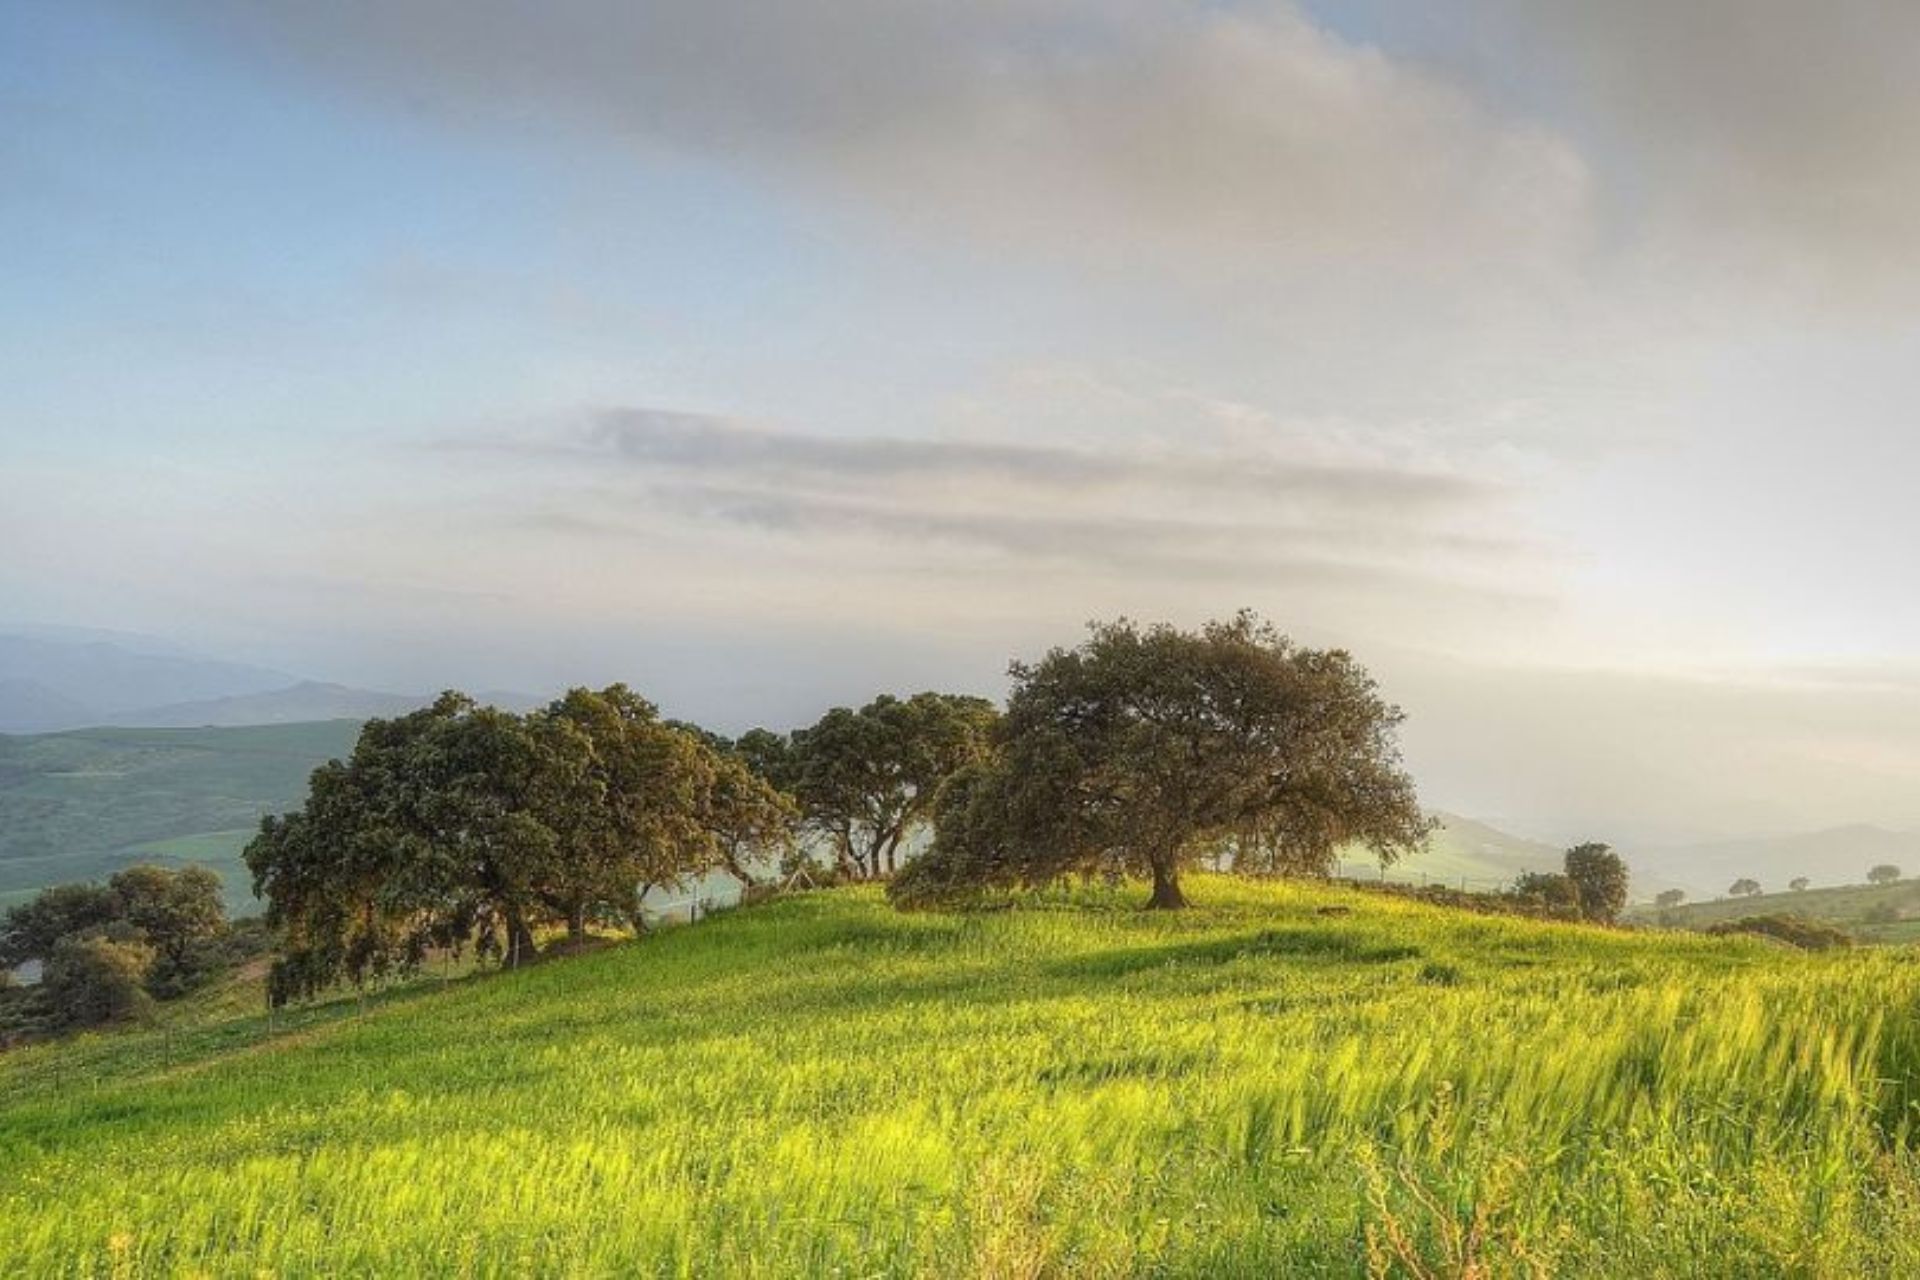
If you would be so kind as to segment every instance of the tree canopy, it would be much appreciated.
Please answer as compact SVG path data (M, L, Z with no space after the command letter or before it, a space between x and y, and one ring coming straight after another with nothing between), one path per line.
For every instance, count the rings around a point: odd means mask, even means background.
M619 684L600 691L575 689L542 710L520 717L451 692L411 715L367 722L351 756L316 770L304 808L266 821L245 854L272 922L285 928L289 942L272 984L276 1000L309 994L342 978L356 982L418 965L431 948L476 949L514 966L534 955L536 925L558 921L577 942L593 920L634 921L645 889L699 875L715 865L743 864L784 841L786 804L771 788L696 734L662 721L653 705Z
M939 789L957 772L985 758L998 713L990 701L979 697L923 692L904 699L884 694L858 709L835 707L813 724L784 737L759 729L744 735L735 748L742 759L794 798L807 833L827 843L843 877L874 880L897 872L905 843L930 820Z
M1093 626L1087 642L1011 668L1014 687L994 738L995 751L958 773L940 798L933 850L903 873L894 897L906 904L996 885L1044 883L1069 873L1137 875L1152 880L1152 907L1184 906L1179 873L1198 859L1224 858L1240 873L1325 872L1341 846L1363 844L1385 863L1420 847L1431 829L1400 762L1396 736L1402 713L1381 699L1372 678L1344 651L1300 648L1249 613L1192 632L1122 620Z

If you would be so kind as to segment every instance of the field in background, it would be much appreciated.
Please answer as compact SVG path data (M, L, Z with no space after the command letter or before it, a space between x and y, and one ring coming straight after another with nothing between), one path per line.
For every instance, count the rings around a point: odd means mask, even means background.
M1920 941L1920 881L1906 880L1883 886L1863 885L1768 894L1692 903L1669 909L1637 908L1630 916L1636 922L1685 929L1701 929L1717 923L1764 915L1794 915L1838 926L1866 943L1903 943Z
M1613 1275L1920 1274L1920 1166L1906 1141L1920 1074L1920 967L1904 949L1809 956L1750 940L1625 933L1466 914L1328 887L1207 879L1191 884L1198 908L1175 916L1136 911L1140 891L1054 893L997 914L898 916L867 889L801 895L530 971L320 1009L273 1037L256 1014L182 1033L97 1036L0 1057L0 1258L9 1273L544 1274L1258 1275L1361 1272L1367 1249L1420 1256L1437 1273Z
M327 758L348 753L359 729L356 721L330 721L304 724L212 729L91 729L55 734L0 738L0 906L20 901L47 884L99 879L137 861L204 862L222 874L230 911L258 910L237 855L262 815L301 804L310 772Z

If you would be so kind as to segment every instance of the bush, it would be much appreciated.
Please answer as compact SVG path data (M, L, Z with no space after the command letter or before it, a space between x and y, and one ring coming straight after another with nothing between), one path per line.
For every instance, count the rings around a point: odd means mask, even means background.
M1530 872L1517 877L1510 891L1512 897L1532 909L1532 913L1553 919L1576 920L1583 917L1579 888L1571 878L1563 873Z
M155 962L155 952L146 943L131 939L116 939L99 933L59 940L47 962L42 981L43 996L59 1022L71 1026L97 1025L145 1016L151 1010L152 998L143 985Z
M1716 935L1748 934L1772 938L1804 950L1817 951L1852 946L1854 940L1844 931L1827 923L1787 914L1771 914L1744 918L1712 925L1705 932Z

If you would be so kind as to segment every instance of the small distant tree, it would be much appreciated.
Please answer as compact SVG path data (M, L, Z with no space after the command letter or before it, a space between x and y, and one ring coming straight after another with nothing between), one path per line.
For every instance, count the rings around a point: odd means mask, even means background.
M1655 898L1655 906L1663 910L1668 910L1678 907L1687 897L1686 890L1674 888L1660 892Z
M1810 880L1806 877L1797 877L1789 881L1789 886L1790 890L1796 893L1804 892L1810 887Z
M1573 884L1582 918L1598 923L1613 923L1626 903L1629 884L1628 870L1622 860L1607 844L1588 842L1567 850L1564 857L1565 876Z
M1868 883L1875 885L1887 885L1899 881L1902 877L1902 871L1898 866L1891 864L1880 864L1872 868L1868 873Z
M1761 885L1755 880L1750 878L1741 878L1732 883L1728 892L1733 897L1758 896L1762 891Z
M84 936L62 938L53 948L42 975L42 994L57 1021L70 1026L97 1025L143 1017L151 1010L152 1000L144 985L156 959L154 949L131 936L114 939L101 930Z

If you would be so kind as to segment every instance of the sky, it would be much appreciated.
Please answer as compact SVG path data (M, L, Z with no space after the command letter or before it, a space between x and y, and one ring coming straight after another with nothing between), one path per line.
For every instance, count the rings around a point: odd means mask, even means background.
M1906 0L1481 0L1150 3L1145 0L568 0L337 0L329 5L0 3L0 616L161 633L210 652L371 687L529 689L625 679L676 713L726 727L789 725L885 689L1005 690L1004 669L1115 615L1188 624L1250 606L1305 643L1351 647L1407 713L1406 753L1427 801L1552 838L1691 839L1858 821L1920 827L1920 593L1910 588L1920 410L1920 9Z

